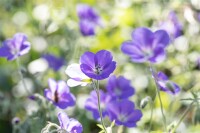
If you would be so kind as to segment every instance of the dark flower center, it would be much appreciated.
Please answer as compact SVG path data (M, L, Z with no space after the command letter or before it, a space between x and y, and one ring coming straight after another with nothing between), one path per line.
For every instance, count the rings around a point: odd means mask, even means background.
M59 99L58 95L58 91L56 90L54 94L54 99L55 103L58 103Z
M101 74L103 70L101 66L99 64L95 66L95 71L94 69L95 74L99 75L100 74Z

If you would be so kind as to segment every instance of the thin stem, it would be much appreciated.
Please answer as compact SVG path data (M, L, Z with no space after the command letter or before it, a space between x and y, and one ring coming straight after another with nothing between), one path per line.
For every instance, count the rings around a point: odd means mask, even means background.
M181 117L179 121L174 128L173 127L172 133L174 133L180 124L186 116L187 114L191 108L194 102L194 100L187 108Z
M156 76L152 66L150 62L150 70L152 74L156 87L156 92L157 92L160 104L161 112L162 114L163 120L165 131L167 130L166 125L166 118L164 114L162 100L161 101L160 91L158 87L158 85L157 76Z
M153 112L153 101L151 99L150 105L151 103L150 107L151 105L151 112L150 119L149 132L150 132L152 126L152 122Z
M20 59L18 58L16 59L18 71L21 79L22 81L23 87L24 85L25 91L28 93L26 94L31 94L27 88L26 84L25 83L23 75L20 68L21 68Z
M95 90L96 90L97 95L98 99L98 110L100 115L101 123L104 129L105 133L107 133L107 131L104 123L103 120L102 112L100 103L100 99L99 86L99 82L97 79L97 85L95 86L97 86Z

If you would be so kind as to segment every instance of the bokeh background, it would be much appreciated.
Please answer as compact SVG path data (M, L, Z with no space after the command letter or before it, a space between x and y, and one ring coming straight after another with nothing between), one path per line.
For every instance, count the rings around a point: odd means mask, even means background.
M200 80L200 63L199 59L200 55L200 0L0 0L0 39L1 45L4 40L11 37L18 32L22 32L26 34L31 44L31 51L24 56L20 57L24 77L29 90L33 93L43 94L44 89L48 87L48 78L54 78L57 80L63 80L67 81L68 77L64 72L68 64L79 62L79 58L84 52L89 50L95 52L99 50L104 49L111 51L117 63L117 68L113 74L122 75L129 79L136 90L136 94L130 98L135 102L138 109L141 100L147 96L155 97L155 87L147 63L138 64L131 62L129 58L120 51L121 42L131 39L131 32L137 27L148 27L155 30L160 28L160 23L168 20L168 16L171 11L175 12L179 21L183 27L183 34L177 38L173 40L167 50L167 58L164 62L155 65L156 69L160 71L164 71L172 80L181 86L181 93L175 96L162 92L161 93L168 125L179 119L185 108L189 105L190 101L182 101L179 99L192 97L191 91L195 92L199 96ZM39 133L43 127L47 124L47 121L58 123L56 114L60 110L53 108L48 110L40 103L26 97L29 95L25 92L18 73L16 61L8 61L4 58L0 58L0 133L9 133L13 131L12 119L15 117L20 117L20 133ZM91 113L84 109L84 101L88 98L89 94L92 89L89 85L85 87L79 87L71 88L71 92L77 97L76 106L72 107L66 109L67 114L79 120L83 125L84 133L96 133L100 129L96 126L97 122L92 117ZM96 35L88 37L82 36L79 30L79 21L76 10L76 6L80 3L85 3L95 8L102 20L104 26L96 28ZM190 111L184 121L178 128L178 132L185 133L198 133L200 129L199 123L200 119L200 112L196 104ZM134 128L123 128L123 133L143 132L147 131L149 125L150 107L148 106L142 109L143 115L142 119L138 123L138 127ZM53 71L41 57L44 53L50 53L55 55L64 59L65 63L59 71ZM161 131L162 121L158 100L156 98L155 103L153 119L152 131ZM107 81L105 80L100 83L101 88L104 89Z

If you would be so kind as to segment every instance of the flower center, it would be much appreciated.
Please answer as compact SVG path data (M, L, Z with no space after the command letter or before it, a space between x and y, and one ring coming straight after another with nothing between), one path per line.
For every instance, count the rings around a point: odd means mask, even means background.
M54 94L54 99L55 103L58 103L59 99L58 95L58 91L56 90Z
M102 68L99 64L95 66L95 71L94 69L95 74L99 75L100 74L102 73Z
M15 48L11 50L11 52L13 55L17 55L19 52L19 50Z
M117 96L121 95L122 91L118 88L117 87L114 91L114 92Z
M120 114L118 118L121 122L126 122L128 119L126 115L122 114Z
M144 55L149 57L152 56L152 52L151 49L143 49L143 51Z

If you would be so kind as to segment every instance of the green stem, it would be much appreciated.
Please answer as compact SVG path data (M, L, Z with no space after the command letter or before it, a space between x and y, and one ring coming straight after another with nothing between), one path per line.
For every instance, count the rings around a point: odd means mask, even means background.
M20 68L21 68L20 59L18 58L16 59L18 71L21 79L22 81L23 87L24 85L25 91L28 93L26 94L31 94L27 88L26 84L25 83L23 75Z
M97 87L95 89L97 94L98 102L98 110L100 115L101 123L104 129L105 133L107 133L107 131L104 123L103 120L102 112L100 103L100 99L99 86L99 82L97 79Z
M162 100L161 101L160 91L158 87L158 85L157 76L156 76L152 66L150 62L150 70L152 74L156 87L156 92L157 92L160 104L161 111L163 119L163 120L165 131L167 131L166 124L166 118L164 114Z
M194 100L187 108L181 117L179 121L174 128L173 127L172 133L174 133L180 124L186 116L187 114L191 108L194 102Z
M151 105L151 112L150 119L149 132L150 132L152 126L152 122L153 112L153 101L151 99L150 105L151 103L150 107Z

